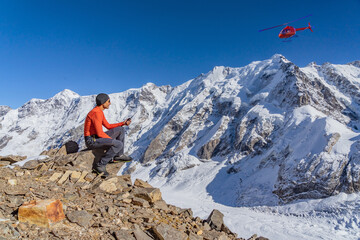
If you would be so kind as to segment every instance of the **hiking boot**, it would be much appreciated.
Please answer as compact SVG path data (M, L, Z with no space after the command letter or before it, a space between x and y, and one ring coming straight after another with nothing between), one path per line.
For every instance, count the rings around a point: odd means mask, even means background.
M113 163L124 162L128 162L132 161L132 158L124 154L123 154L119 156L115 156L112 160L111 159L109 163Z
M98 174L99 174L103 173L102 177L105 178L109 176L109 174L106 170L106 165L98 166L95 165L93 168L93 171Z

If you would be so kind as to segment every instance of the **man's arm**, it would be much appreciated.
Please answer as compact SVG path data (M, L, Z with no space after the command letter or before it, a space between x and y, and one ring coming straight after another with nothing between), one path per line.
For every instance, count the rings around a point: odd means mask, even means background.
M119 126L124 126L124 125L128 126L130 124L131 120L131 118L129 123L128 121L129 119L123 122L121 122L114 124L109 124L104 116L103 120L102 125L106 127L107 129L111 129Z

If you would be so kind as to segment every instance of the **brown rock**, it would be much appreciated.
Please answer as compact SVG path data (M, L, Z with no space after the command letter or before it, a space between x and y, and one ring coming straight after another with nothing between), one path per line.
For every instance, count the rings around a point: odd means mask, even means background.
M18 185L17 184L17 180L15 179L8 179L8 184L12 186Z
M95 177L90 180L88 180L86 179L88 175L90 175L88 171L83 171L81 174L81 175L78 181L76 182L79 183L83 183L87 181L92 181Z
M23 189L17 188L9 188L4 191L7 195L11 195L15 196L20 195L25 195L27 192L28 191Z
M77 171L73 171L71 174L70 178L72 182L74 182L78 180L81 176L81 172Z
M134 192L134 196L137 197L142 198L146 200L150 203L154 203L154 202L162 200L162 198L160 190L157 188L136 188Z
M35 169L36 171L43 172L48 170L48 168L47 164L43 163L39 164Z
M31 160L27 162L22 166L23 169L27 169L30 170L34 169L40 165L41 163L40 161L36 160Z
M20 177L24 175L24 172L22 171L17 171L15 174L16 177Z
M96 157L93 151L83 151L81 152L80 152L72 154L70 155L74 155L74 159L72 162L72 163L76 169L91 171L95 157Z
M11 164L14 163L21 161L27 158L27 156L19 156L10 155L6 156L0 156L0 161L9 161Z
M130 193L128 192L123 193L120 197L119 195L118 199L121 199L119 200L130 197Z
M229 240L229 238L224 234L226 233L215 231L216 230L207 231L205 230L202 236L203 236L204 239L210 239L208 240L213 239L220 240Z
M119 182L123 182L128 186L132 186L132 182L131 177L129 174L125 174L125 175L118 176L119 180Z
M169 209L171 214L175 215L179 215L181 211L181 208L171 205L168 205Z
M150 184L140 179L136 179L134 183L135 188L136 187L143 188L153 188Z
M62 172L56 172L48 179L53 182L53 181L57 181L63 174Z
M63 146L59 149L57 151L55 155L58 156L66 156L67 154L66 148L65 145Z
M204 221L203 224L203 229L209 231L211 230L211 228L208 222Z
M257 238L257 234L253 234L248 240L256 240Z
M169 210L169 208L166 202L162 200L160 200L155 202L154 202L152 206L152 207L156 209L160 209L165 211Z
M189 237L189 240L203 240L203 237L198 235L191 232L190 233L188 237Z
M180 214L184 216L185 217L193 218L193 213L191 209L189 208L187 209L183 209Z
M109 206L108 210L107 210L110 216L114 216L116 213L116 208L111 206Z
M45 150L39 154L42 155L46 155L50 157L56 156L55 155L58 150L59 149L51 149L49 150Z
M223 223L223 219L224 215L219 211L215 209L214 209L209 216L207 220L207 221L212 228L217 230L220 231L222 227Z
M58 182L58 184L62 184L69 178L70 174L72 174L73 171L69 170L68 171L67 170L63 176L62 176Z
M150 207L149 202L144 199L135 197L132 199L132 204L143 207Z
M108 193L112 193L118 190L118 189L116 185L117 181L118 181L117 177L113 177L115 178L109 178L111 179L102 182L99 186L99 188L103 191Z
M143 222L142 218L139 218L131 217L127 220L131 223L138 223L139 224Z
M161 240L175 239L180 240L187 240L188 236L183 232L179 231L172 227L166 224L162 223L157 226L152 227L152 229L158 238Z
M154 239L150 237L142 230L141 230L139 226L135 224L135 228L134 233L136 240L151 240Z
M6 166L11 164L11 162L9 161L0 161L0 167Z
M237 236L237 234L232 232L231 231L227 226L223 224L221 228L221 231L226 233L227 234L235 236Z
M124 230L118 230L120 231L115 231L114 233L116 240L137 240L131 235L130 231Z
M43 151L40 155L46 155L50 157L59 156L66 156L67 152L66 154L66 149L65 145L63 146L59 149L60 148L54 148L47 150Z
M124 164L124 162L118 162L116 163L108 164L107 167L107 171L108 171L110 175L117 175L117 174L121 168Z
M9 223L4 222L0 222L0 238L1 240L20 239L20 233Z
M54 157L52 161L54 162L54 165L61 167L63 167L71 163L72 161L72 159L68 156L57 156L55 157Z
M86 228L90 226L90 222L92 218L92 215L87 212L88 211L82 210L81 211L77 211L71 212L67 214L67 217L71 222L76 223L81 226Z
M20 222L28 222L32 224L35 224L42 227L48 227L52 224L60 221L65 218L62 204L60 200L49 199L47 200L35 200L25 203L19 208L18 213L18 218Z
M248 240L270 240L267 238L261 236L259 237L258 238L257 234L253 234Z
M83 178L87 181L90 182L94 180L96 176L97 175L93 173L90 173L86 174L87 175ZM83 171L82 175L84 173Z
M129 203L128 204L132 202L132 199L126 198L121 200L121 201L125 203Z

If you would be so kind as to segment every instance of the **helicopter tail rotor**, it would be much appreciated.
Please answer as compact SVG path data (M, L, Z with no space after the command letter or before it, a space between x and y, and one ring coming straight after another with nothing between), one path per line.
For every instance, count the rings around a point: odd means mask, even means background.
M308 28L312 33L313 31L311 27L310 23L308 23Z

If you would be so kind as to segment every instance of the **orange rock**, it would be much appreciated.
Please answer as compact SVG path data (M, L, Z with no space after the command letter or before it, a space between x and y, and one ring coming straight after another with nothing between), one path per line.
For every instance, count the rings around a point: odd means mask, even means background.
M50 199L45 200L35 200L28 202L24 203L19 209L18 214L18 220L21 222L26 222L37 225L43 227L48 227L52 224L60 221L65 218L62 204L60 200Z

